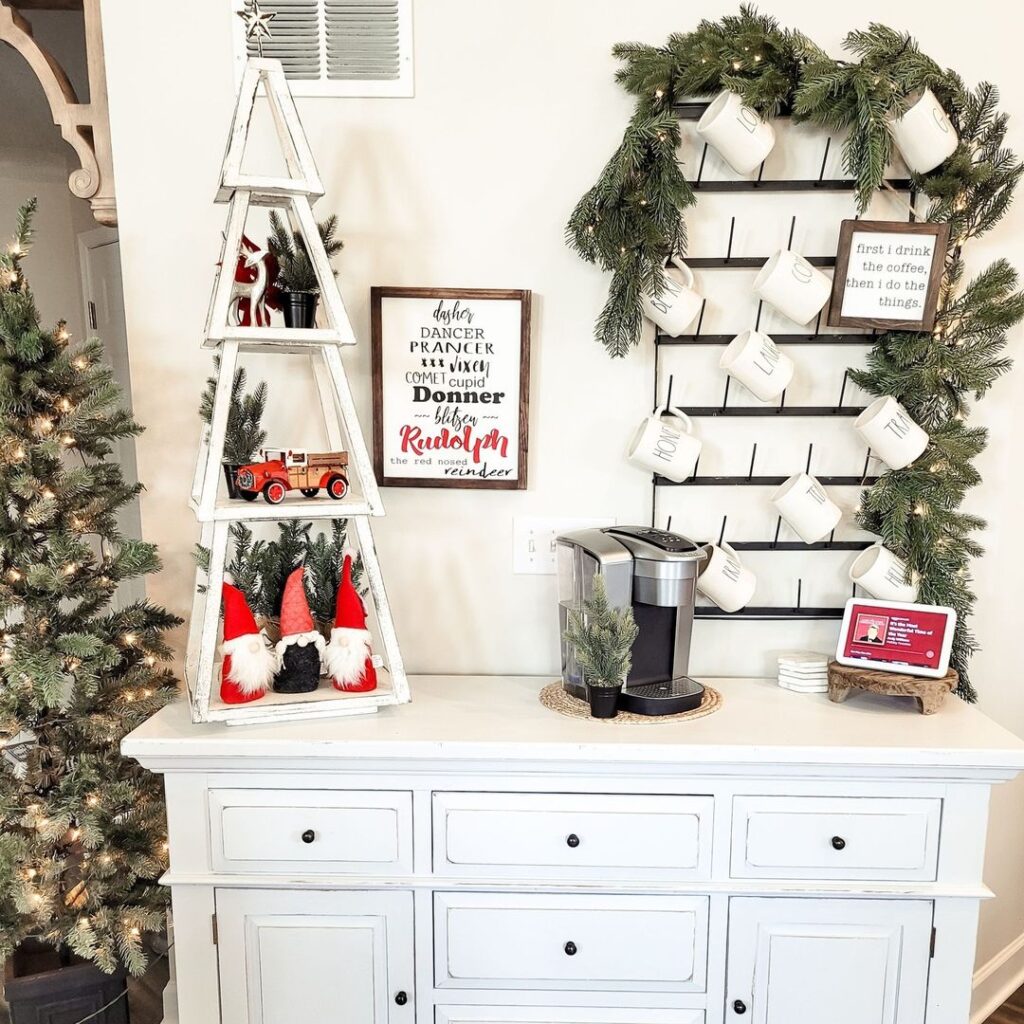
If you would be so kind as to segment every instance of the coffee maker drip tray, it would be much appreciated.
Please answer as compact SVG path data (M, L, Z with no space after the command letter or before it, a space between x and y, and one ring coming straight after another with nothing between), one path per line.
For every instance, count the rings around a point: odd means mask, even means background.
M618 706L620 710L648 716L671 715L693 710L700 706L705 690L701 684L686 675L671 680L631 685L623 689Z

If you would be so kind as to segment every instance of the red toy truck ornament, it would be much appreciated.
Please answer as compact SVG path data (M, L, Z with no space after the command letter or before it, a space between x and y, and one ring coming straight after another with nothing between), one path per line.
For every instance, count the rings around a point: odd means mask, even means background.
M236 473L236 485L240 498L253 502L261 493L268 504L281 504L289 490L298 489L307 498L315 497L322 488L330 497L337 500L344 498L349 488L347 471L348 452L311 453L303 449L263 449L261 455L265 461L241 466Z

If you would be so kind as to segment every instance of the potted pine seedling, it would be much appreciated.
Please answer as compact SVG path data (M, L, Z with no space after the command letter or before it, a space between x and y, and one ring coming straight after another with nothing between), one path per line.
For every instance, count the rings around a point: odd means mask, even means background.
M286 328L314 328L320 287L305 240L300 233L289 230L276 210L270 212L271 232L267 245L279 264L278 285L282 292L282 306ZM335 237L337 217L333 215L318 224L319 235L328 259L343 249L343 241Z
M251 393L246 391L247 378L245 368L238 367L233 377L222 461L228 496L232 499L242 497L243 493L238 490L236 476L241 466L254 462L266 439L266 433L262 427L262 419L266 409L267 385L261 380ZM217 382L216 372L220 364L219 356L214 357L215 374L207 379L200 405L200 418L207 427L211 426Z
M604 577L599 575L594 578L593 597L585 602L582 610L571 610L564 640L572 648L577 662L583 671L591 713L594 718L611 718L616 716L620 694L631 667L631 650L639 632L631 608L619 609L609 604Z

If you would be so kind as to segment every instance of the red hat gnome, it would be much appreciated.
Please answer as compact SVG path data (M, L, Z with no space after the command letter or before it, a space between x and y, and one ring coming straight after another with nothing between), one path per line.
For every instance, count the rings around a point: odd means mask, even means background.
M348 550L344 556L342 575L336 601L336 618L330 641L324 652L324 665L335 689L350 692L366 692L376 689L377 679L372 657L370 632L366 627L366 616L363 603L352 581L352 553Z
M225 582L222 587L222 598L224 617L220 695L224 703L245 703L261 698L270 686L277 668L277 658L258 628L242 591Z
M283 592L280 622L281 638L276 647L280 662L280 670L274 682L274 691L286 693L303 693L315 691L319 684L322 651L325 645L324 639L314 625L303 583L304 567L300 566L289 575Z

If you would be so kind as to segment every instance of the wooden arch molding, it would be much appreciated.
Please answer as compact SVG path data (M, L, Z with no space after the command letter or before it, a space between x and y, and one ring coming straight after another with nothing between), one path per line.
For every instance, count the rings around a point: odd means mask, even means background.
M31 25L9 0L0 0L0 39L22 55L32 69L44 92L54 121L64 139L75 151L80 166L69 175L69 188L74 195L90 202L95 220L106 226L116 226L117 222L106 91L105 68L99 6L99 0L82 0L81 4L84 14L90 102L80 102L68 76L52 54L34 38ZM59 3L22 3L21 7L46 7L67 9L73 5L66 2Z

